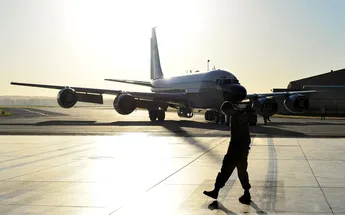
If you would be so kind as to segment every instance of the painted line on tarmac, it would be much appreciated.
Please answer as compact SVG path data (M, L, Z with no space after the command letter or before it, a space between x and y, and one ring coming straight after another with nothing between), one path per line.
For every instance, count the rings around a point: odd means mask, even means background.
M26 109L20 108L20 110L23 110L28 112L37 114L45 116L46 116L48 115L40 112L39 112Z

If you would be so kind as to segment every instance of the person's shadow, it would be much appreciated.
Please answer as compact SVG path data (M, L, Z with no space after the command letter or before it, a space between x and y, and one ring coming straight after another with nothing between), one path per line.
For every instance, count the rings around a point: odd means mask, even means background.
M231 211L224 207L221 203L217 201L214 201L207 207L211 210L218 209L224 212L228 215L239 215Z
M231 211L225 207L219 202L218 201L214 201L207 207L211 210L217 209L222 211L226 213L226 215L239 215ZM255 202L251 201L250 205L254 210L255 208L256 213L260 215L268 215L267 213L259 208Z

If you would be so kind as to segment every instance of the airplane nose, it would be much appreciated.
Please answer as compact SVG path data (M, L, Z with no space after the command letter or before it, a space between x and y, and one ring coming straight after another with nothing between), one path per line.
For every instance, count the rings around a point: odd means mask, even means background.
M238 96L238 101L246 100L245 99L247 95L247 91L246 90L243 86L239 85L238 86L237 84L236 89L235 91L238 93L236 93Z
M239 84L232 84L225 87L224 92L224 100L228 101L239 102L243 100L245 100L246 96L247 96L247 92L245 88Z
M246 90L243 86L239 85L233 85L232 88L233 96L235 101L241 101L245 99L247 95L247 91Z

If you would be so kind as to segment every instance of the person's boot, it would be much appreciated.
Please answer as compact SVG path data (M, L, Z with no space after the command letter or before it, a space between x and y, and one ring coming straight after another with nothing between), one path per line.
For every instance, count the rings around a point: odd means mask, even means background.
M239 200L242 204L246 204L249 205L251 201L251 196L249 190L245 190L243 195L239 198Z
M215 188L213 189L215 190L209 191L204 191L203 193L207 196L212 197L210 198L217 199L218 197L219 189Z
M211 191L204 191L203 193L208 196L214 199L217 199L218 197L219 190L224 186L225 182L224 183L224 178L220 172L217 175L214 187L215 188Z

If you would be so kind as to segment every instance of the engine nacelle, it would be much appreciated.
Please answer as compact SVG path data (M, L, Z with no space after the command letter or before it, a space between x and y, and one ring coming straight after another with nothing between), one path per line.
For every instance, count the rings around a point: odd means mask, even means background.
M74 106L77 102L77 96L75 90L69 87L66 87L59 91L58 95L57 96L57 101L59 105L63 108L70 108Z
M284 100L284 105L287 110L293 113L302 113L308 110L309 106L309 100L306 96L299 94L293 94L295 95L291 95Z
M127 115L131 113L135 110L137 106L136 101L132 95L124 93L119 95L115 98L115 99L113 103L114 108L118 113L123 115Z
M259 115L271 116L273 115L277 112L278 106L275 100L269 98L263 97L264 98L260 98L253 102L253 107L255 110Z
M189 118L193 117L193 113L192 109L186 108L181 108L183 107L179 108L178 107L177 112L179 117L182 117Z

